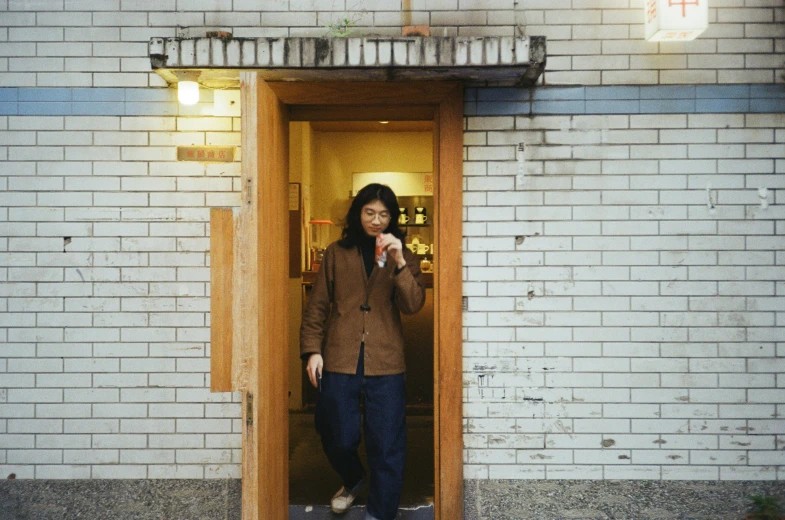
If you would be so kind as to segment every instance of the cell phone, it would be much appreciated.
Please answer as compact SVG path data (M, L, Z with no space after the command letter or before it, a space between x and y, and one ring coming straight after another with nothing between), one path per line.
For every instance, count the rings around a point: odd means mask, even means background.
M318 392L320 392L321 394L322 388L322 376L318 369L316 371L317 384Z

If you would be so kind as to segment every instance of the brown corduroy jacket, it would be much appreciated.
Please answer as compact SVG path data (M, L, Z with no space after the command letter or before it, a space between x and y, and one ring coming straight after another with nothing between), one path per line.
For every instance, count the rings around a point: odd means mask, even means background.
M323 370L348 374L356 373L361 343L364 342L364 374L370 376L398 374L405 371L404 342L399 313L412 314L420 310L425 302L425 291L422 273L415 257L407 248L403 250L406 266L395 275L396 266L390 259L383 269L375 265L369 278L366 273L360 249L354 247L346 249L334 243L327 248L307 305L304 311L300 333L301 356L305 359L312 353L321 353L324 359Z

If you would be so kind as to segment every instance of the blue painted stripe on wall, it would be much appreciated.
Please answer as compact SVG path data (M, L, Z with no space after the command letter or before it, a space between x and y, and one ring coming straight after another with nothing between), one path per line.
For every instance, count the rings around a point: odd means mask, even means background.
M708 86L696 86L696 98L732 99L736 98L749 99L750 95L750 85L715 85Z
M29 102L20 101L18 104L18 114L21 115L45 116L52 115L71 115L71 102L53 102L49 101Z
M0 88L0 102L9 101L14 101L14 102L18 101L18 88L11 87L7 88Z
M482 89L473 89L476 93L476 99L481 102L484 101L525 101L530 99L531 92L529 89L517 88L484 88Z
M781 85L693 85L552 87L518 88L467 88L466 115L519 115L596 114L717 113L780 113L785 111L785 88ZM531 102L513 104L508 101L516 98L510 91L531 91ZM527 99L520 94L517 99ZM479 100L475 103L471 102L474 98Z
M655 114L660 113L664 114L673 113L696 113L696 104L694 99L645 99L640 101L640 112L647 114Z
M636 99L630 100L621 99L621 100L586 100L585 113L588 114L636 114L640 113L640 101Z
M467 87L465 94L465 114L490 116L499 115L610 114L695 113L785 113L785 87L781 85L738 85L599 86L575 87ZM203 90L199 105L188 107L176 103L176 90L162 88L42 88L9 87L0 89L0 115L38 115L153 116L208 115L212 113L213 91Z
M475 113L478 115L516 115L525 114L531 112L531 104L527 102L516 102L507 101L503 102L480 102L476 103L476 109Z
M761 113L780 113L785 112L785 98L783 99L754 99L750 100L750 112Z
M667 86L642 86L640 99L694 99L696 96L696 87L692 85L687 85L685 86L679 85Z
M533 89L533 99L538 101L551 100L585 100L586 91L584 87L571 87L549 88L537 88Z
M535 101L532 105L532 114L585 114L585 101L581 100L560 100L556 101Z
M74 88L72 91L72 101L77 102L121 102L126 100L126 89L122 88Z
M102 101L84 102L75 101L71 103L71 114L87 116L91 115L100 116L109 116L126 115L125 104L121 102L106 102Z
M785 87L782 85L751 85L751 97L756 98L785 98Z
M698 99L694 102L696 103L695 108L697 113L743 113L750 112L750 100L745 98L746 99Z
M640 100L640 87L636 86L608 86L606 87L586 87L586 100L615 100L619 99L630 100Z
M18 88L18 101L43 102L71 102L72 89L70 88Z

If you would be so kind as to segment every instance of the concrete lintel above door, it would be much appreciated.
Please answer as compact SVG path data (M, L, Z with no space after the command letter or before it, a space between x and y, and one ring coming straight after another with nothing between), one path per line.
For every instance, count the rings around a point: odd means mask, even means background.
M199 71L199 83L212 88L230 88L239 85L239 70L257 70L265 81L384 81L441 80L462 81L468 84L490 82L501 85L530 85L535 83L544 70L546 59L546 40L542 36L460 37L416 37L312 38L298 37L274 38L152 38L148 44L152 68L169 83L177 82L178 72Z

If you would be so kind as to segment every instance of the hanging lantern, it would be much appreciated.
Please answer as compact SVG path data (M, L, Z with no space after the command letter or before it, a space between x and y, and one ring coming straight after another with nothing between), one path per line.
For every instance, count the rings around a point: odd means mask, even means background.
M645 7L645 37L647 41L684 41L693 40L708 28L708 0L646 0Z

